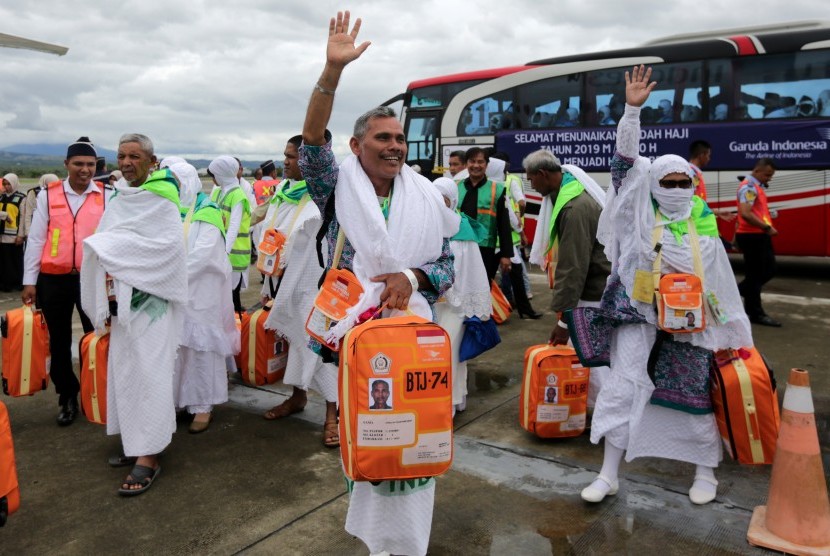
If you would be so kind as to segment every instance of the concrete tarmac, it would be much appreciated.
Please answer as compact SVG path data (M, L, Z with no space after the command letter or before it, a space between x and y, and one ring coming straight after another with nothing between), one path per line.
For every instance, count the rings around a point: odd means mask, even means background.
M59 428L54 421L58 410L54 389L24 398L5 398L12 422L22 500L21 509L0 532L0 555L165 554L287 554L356 555L369 553L363 543L343 530L348 500L338 451L322 447L323 401L313 393L304 412L278 421L265 421L261 414L291 393L282 384L254 389L232 380L229 403L216 408L210 430L200 435L187 434L188 416L181 416L177 433L161 459L162 472L151 490L136 498L121 498L116 491L128 468L109 468L107 458L120 452L120 438L107 436L104 428L81 417L70 427ZM665 555L764 554L745 541L753 507L765 502L770 470L768 466L741 466L725 457L716 474L720 483L715 503L695 507L686 496L695 470L690 464L647 458L622 465L619 493L594 506L584 503L578 495L601 468L602 447L591 445L586 434L569 440L540 440L520 429L518 422L518 399L524 349L546 341L555 318L549 311L538 321L520 320L516 313L500 328L503 344L470 363L468 407L455 418L455 455L452 470L438 479L429 554L442 555L660 554ZM781 330L754 326L756 344L774 365L781 398L791 366L809 370L826 476L830 474L830 262L818 260L818 271L784 269L765 289L766 310L785 324ZM535 308L546 311L551 296L541 275L533 274ZM18 294L0 294L0 312L19 306ZM257 300L258 285L242 296L249 306Z

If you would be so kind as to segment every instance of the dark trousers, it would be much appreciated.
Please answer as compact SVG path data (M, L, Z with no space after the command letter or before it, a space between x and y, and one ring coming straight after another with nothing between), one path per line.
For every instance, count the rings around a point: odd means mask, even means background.
M72 317L73 309L77 308L84 332L93 331L93 325L80 307L80 278L78 274L51 275L40 273L37 284L37 305L41 309L46 320L50 338L51 364L50 375L59 396L59 403L63 404L70 398L77 396L79 389L79 382L73 370L71 350L72 338Z
M243 279L240 275L239 281L232 291L232 295L234 307L234 312L244 312L245 310L241 303L241 287Z
M510 274L510 281L513 294L513 304L520 314L532 314L535 312L528 298L523 279L521 265L512 264ZM488 280L492 281L499 267L500 260L496 253L494 248L483 247L479 247L487 274Z
M743 255L745 270L745 277L738 285L739 292L744 297L745 311L750 318L757 318L766 314L762 308L761 297L762 286L774 277L776 268L776 263L771 238L768 234L740 233L735 235L736 242Z
M23 246L12 243L0 243L0 288L4 291L10 291L22 288L23 263Z

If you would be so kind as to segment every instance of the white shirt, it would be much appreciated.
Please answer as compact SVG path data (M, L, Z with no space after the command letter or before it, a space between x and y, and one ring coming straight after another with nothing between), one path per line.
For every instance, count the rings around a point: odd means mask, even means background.
M521 202L526 200L523 190L522 180L514 174L508 174L506 180L509 186L509 194L513 201L517 203Z
M48 229L48 199L46 187L37 194L35 210L33 216L24 255L24 266L23 285L36 285L40 271L42 250L45 243ZM97 190L95 183L91 182L83 193L77 194L69 184L68 178L62 181L67 202L72 214L76 215L90 192ZM112 195L112 190L104 190L106 204Z

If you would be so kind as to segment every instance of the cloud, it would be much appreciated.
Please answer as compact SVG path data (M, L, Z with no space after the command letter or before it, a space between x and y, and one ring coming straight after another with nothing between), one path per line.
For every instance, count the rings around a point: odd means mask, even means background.
M329 0L301 4L260 0L174 2L155 0L130 0L119 2L41 0L37 2L10 0L0 7L0 21L14 23L6 32L70 47L64 58L18 50L4 50L0 72L0 131L8 144L26 142L68 142L83 134L112 149L123 132L139 131L152 137L160 153L211 156L229 152L247 159L280 158L285 141L301 130L308 97L324 63L328 19L342 6ZM728 5L710 0L667 2L636 0L622 3L570 0L556 2L480 0L474 3L458 1L382 2L374 0L352 0L350 9L365 20L358 40L372 40L372 47L343 73L330 125L338 154L347 153L347 142L355 116L402 91L413 80L451 73L519 64L555 56L633 46L652 38L709 29L735 27L816 17L826 12L823 0L794 0L784 4L767 0L734 0Z

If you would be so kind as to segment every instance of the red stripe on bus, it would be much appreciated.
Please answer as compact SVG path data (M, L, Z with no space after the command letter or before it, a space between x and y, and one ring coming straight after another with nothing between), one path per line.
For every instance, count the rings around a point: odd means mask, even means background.
M752 40L747 36L733 36L728 38L733 41L737 45L739 55L751 55L758 54L757 48Z

